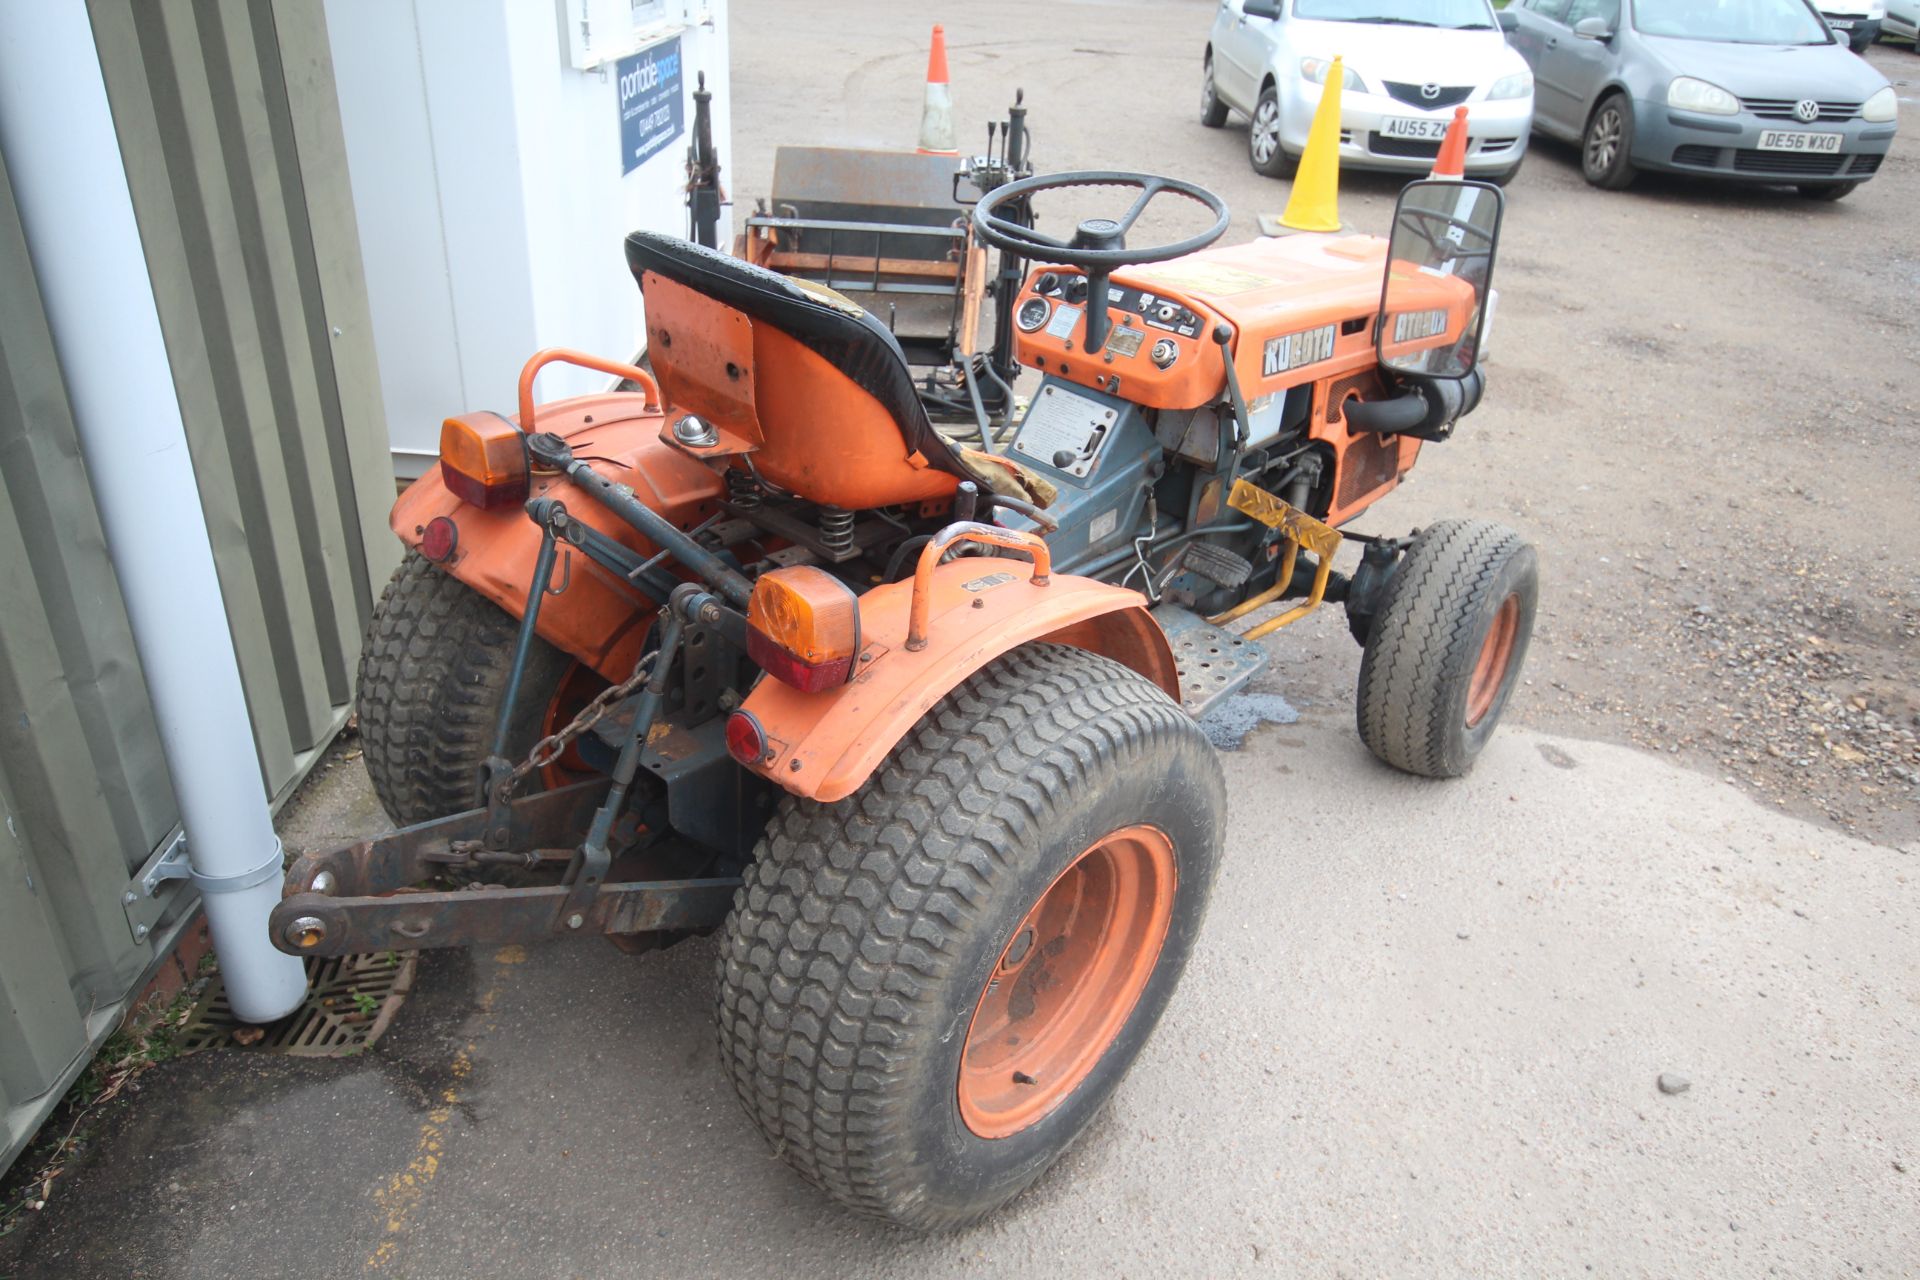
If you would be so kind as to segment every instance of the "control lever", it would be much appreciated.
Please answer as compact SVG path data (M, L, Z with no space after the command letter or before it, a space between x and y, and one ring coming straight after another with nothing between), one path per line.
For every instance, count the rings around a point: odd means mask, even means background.
M1227 386L1235 420L1232 446L1235 464L1250 435L1251 425L1247 406L1238 378L1232 351L1228 348L1234 336L1232 327L1224 321L1217 324L1210 335L1221 351L1225 365Z

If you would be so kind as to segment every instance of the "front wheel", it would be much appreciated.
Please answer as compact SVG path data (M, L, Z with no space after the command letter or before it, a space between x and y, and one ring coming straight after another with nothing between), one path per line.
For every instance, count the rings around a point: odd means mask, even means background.
M1839 183L1815 184L1802 184L1796 189L1804 198L1824 202L1836 202L1851 194L1860 184L1856 182L1843 182Z
M1597 107L1587 125L1582 144L1582 174L1591 185L1607 190L1623 190L1633 182L1637 174L1632 162L1633 123L1631 109L1625 96L1615 92Z
M1228 121L1228 107L1217 96L1212 57L1209 53L1203 64L1203 81L1200 108L1200 120L1204 127L1220 128Z
M1043 644L1022 647L986 666L931 709L858 793L832 805L788 798L763 838L721 937L718 963L720 1052L744 1106L771 1146L806 1179L848 1208L916 1230L947 1230L973 1222L1019 1193L1057 1159L1106 1102L1150 1035L1181 975L1204 915L1225 832L1225 785L1217 758L1195 723L1154 684L1108 659L1082 650Z
M1491 522L1448 520L1420 532L1395 572L1366 640L1358 687L1357 718L1361 739L1380 760L1409 773L1434 778L1462 776L1469 771L1492 734L1512 694L1529 645L1538 598L1537 556L1513 530Z
M1261 92L1249 129L1249 156L1251 167L1264 176L1279 178L1291 178L1297 173L1299 158L1286 150L1281 137L1281 113L1275 87L1269 83Z

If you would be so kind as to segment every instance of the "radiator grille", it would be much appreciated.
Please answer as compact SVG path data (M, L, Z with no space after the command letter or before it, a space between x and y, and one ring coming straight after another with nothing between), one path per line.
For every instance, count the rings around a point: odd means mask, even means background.
M1388 137L1376 131L1368 134L1370 152L1378 155L1425 158L1437 158L1441 144L1437 141Z
M1799 99L1741 98L1743 109L1761 118L1808 123L1816 121L1802 121L1796 112ZM1854 119L1859 114L1862 104L1858 102L1833 101L1817 103L1818 109L1817 122L1840 122Z
M1436 109L1454 106L1466 100L1472 94L1474 86L1434 86L1438 91L1432 96L1425 96L1426 85L1400 82L1385 81L1384 85L1389 95L1398 101L1424 109Z
M1827 176L1837 174L1851 157L1838 153L1781 152L1750 149L1741 149L1734 152L1734 171L1749 173L1773 173L1798 176L1804 175Z

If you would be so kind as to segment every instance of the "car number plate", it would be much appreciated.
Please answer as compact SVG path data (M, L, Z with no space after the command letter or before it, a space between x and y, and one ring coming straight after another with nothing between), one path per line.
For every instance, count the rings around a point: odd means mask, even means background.
M1439 141L1444 140L1449 122L1445 119L1389 118L1382 122L1379 131L1383 136L1389 137Z
M1761 133L1758 147L1763 150L1801 152L1835 153L1840 150L1843 135L1836 133L1822 133L1768 130Z
M1854 20L1829 18L1827 20L1830 27L1838 31L1851 31L1856 25Z

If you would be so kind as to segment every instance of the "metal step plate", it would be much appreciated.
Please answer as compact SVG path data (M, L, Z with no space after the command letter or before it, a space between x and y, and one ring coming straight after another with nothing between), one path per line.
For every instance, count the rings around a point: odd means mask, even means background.
M1183 707L1197 719L1206 711L1250 682L1266 665L1270 654L1260 643L1247 641L1206 621L1203 617L1177 605L1162 604L1152 611L1169 638L1179 672Z

